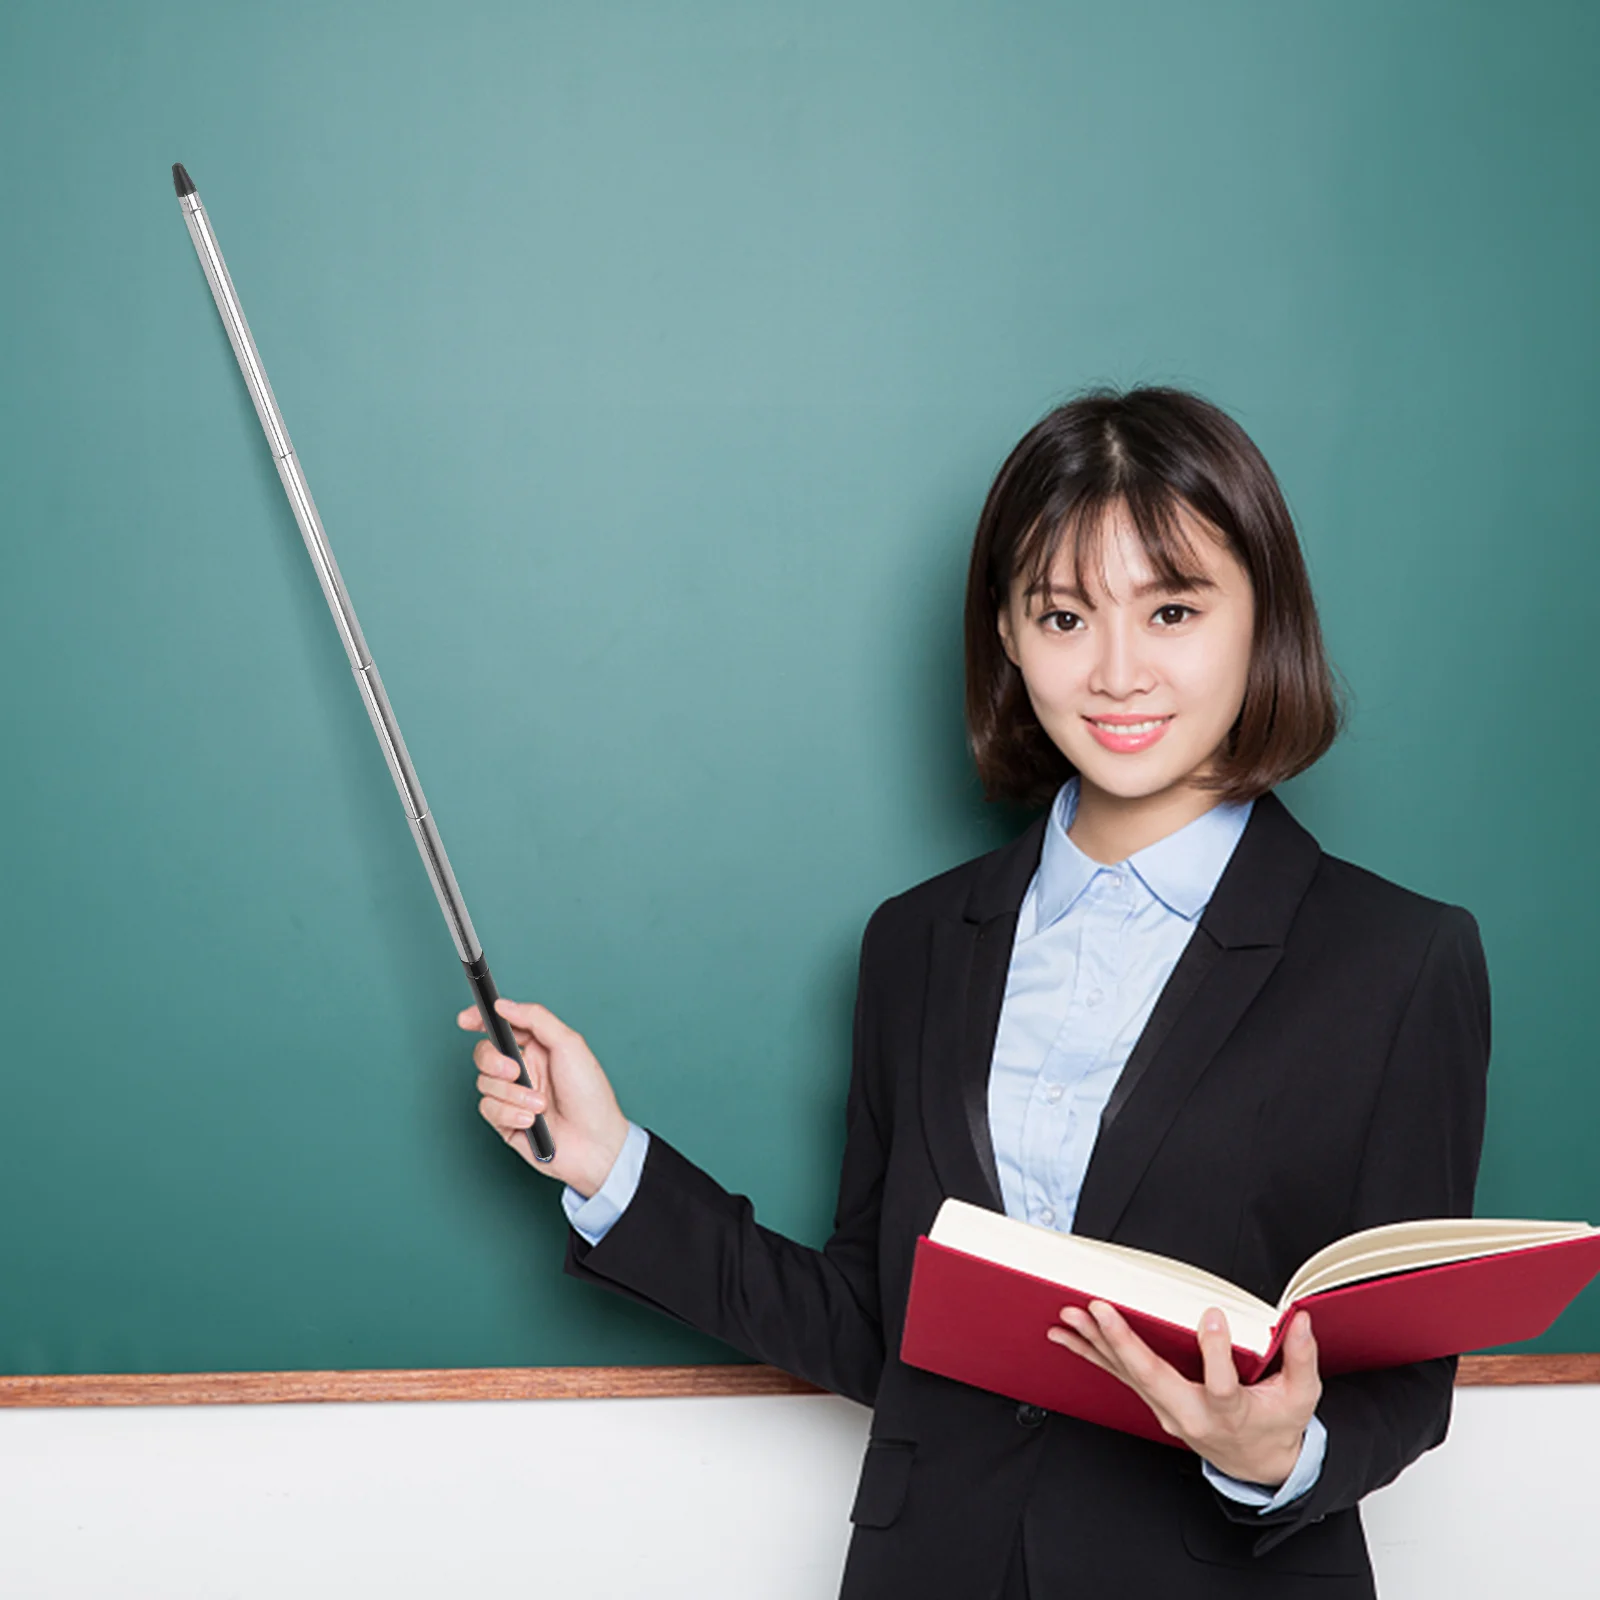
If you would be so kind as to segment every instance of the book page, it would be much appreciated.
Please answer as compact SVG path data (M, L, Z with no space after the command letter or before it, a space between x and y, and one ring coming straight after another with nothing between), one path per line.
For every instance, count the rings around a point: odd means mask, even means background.
M1280 1311L1299 1299L1367 1278L1485 1256L1581 1236L1599 1231L1582 1222L1557 1222L1517 1219L1448 1218L1424 1219L1380 1226L1347 1236L1314 1255L1294 1274L1279 1303Z
M1272 1341L1276 1309L1225 1280L1181 1261L1103 1241L1054 1232L954 1198L944 1200L929 1234L930 1241L1190 1329L1196 1329L1205 1310L1215 1304L1226 1313L1234 1345L1265 1355Z

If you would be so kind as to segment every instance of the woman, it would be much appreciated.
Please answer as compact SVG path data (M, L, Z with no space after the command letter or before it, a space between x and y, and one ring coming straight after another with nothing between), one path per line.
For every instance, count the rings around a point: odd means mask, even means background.
M663 1138L629 1123L583 1039L542 1006L499 1001L528 1057L532 1092L486 1039L474 1048L483 1116L524 1156L534 1111L547 1115L571 1221L567 1271L663 1310L763 1360L874 1407L842 1594L855 1597L1373 1596L1357 1502L1445 1436L1455 1361L1322 1378L1304 1312L1277 1377L1239 1387L1220 1311L1201 1319L1205 1381L1192 1384L1152 1354L1108 1305L1067 1311L1039 1336L1110 1369L1141 1394L1183 1451L1044 1411L907 1366L897 1359L914 1243L950 1194L1048 1226L1184 1258L1273 1301L1301 1261L1342 1234L1393 1220L1470 1214L1482 1134L1489 1041L1488 976L1473 916L1325 854L1271 791L1326 752L1341 722L1298 541L1276 480L1247 435L1221 411L1179 390L1088 394L1046 416L1014 449L988 495L972 552L966 615L968 732L988 795L1049 806L1014 842L890 899L871 916L862 942L845 1147L834 1233L820 1251L777 1235Z

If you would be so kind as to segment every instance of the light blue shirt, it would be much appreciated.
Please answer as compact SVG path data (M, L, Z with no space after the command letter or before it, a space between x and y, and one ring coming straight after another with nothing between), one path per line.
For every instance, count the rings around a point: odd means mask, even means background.
M1179 830L1110 866L1084 855L1067 834L1076 811L1079 784L1075 776L1059 790L1046 826L1040 862L1020 908L989 1081L989 1121L1006 1215L1069 1233L1102 1112L1155 1003L1244 830L1253 803L1218 803ZM591 1244L597 1243L633 1197L648 1146L648 1132L631 1122L625 1144L601 1188L587 1201L568 1186L561 1197L569 1222ZM1274 1510L1308 1490L1320 1475L1327 1430L1313 1415L1294 1469L1277 1491L1230 1478L1202 1460L1202 1471L1218 1491L1264 1512Z

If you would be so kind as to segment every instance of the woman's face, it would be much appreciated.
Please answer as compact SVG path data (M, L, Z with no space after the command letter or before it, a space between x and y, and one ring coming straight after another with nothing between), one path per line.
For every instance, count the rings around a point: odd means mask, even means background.
M1187 787L1187 779L1206 773L1242 706L1253 642L1254 602L1248 573L1209 526L1187 512L1180 520L1203 582L1177 590L1140 589L1157 581L1124 509L1115 508L1102 547L1104 586L1090 573L1088 596L1073 591L1072 552L1064 540L1048 576L1051 591L1023 594L1024 581L1017 578L998 622L1006 653L1022 674L1033 709L1048 736L1082 775L1082 784L1133 801Z

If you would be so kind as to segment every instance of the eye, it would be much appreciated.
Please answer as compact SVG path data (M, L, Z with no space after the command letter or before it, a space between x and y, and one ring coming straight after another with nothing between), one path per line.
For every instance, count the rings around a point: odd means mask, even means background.
M1198 615L1197 608L1177 603L1169 603L1157 609L1155 615L1159 617L1166 613L1173 612L1183 613L1187 615ZM1175 622L1168 625L1176 626L1178 622L1185 620L1185 616L1179 616Z
M1065 618L1075 625L1080 621L1076 614L1069 611L1051 611L1041 614L1039 621L1050 632L1062 633L1072 631L1077 631L1075 626L1049 627L1053 619Z

